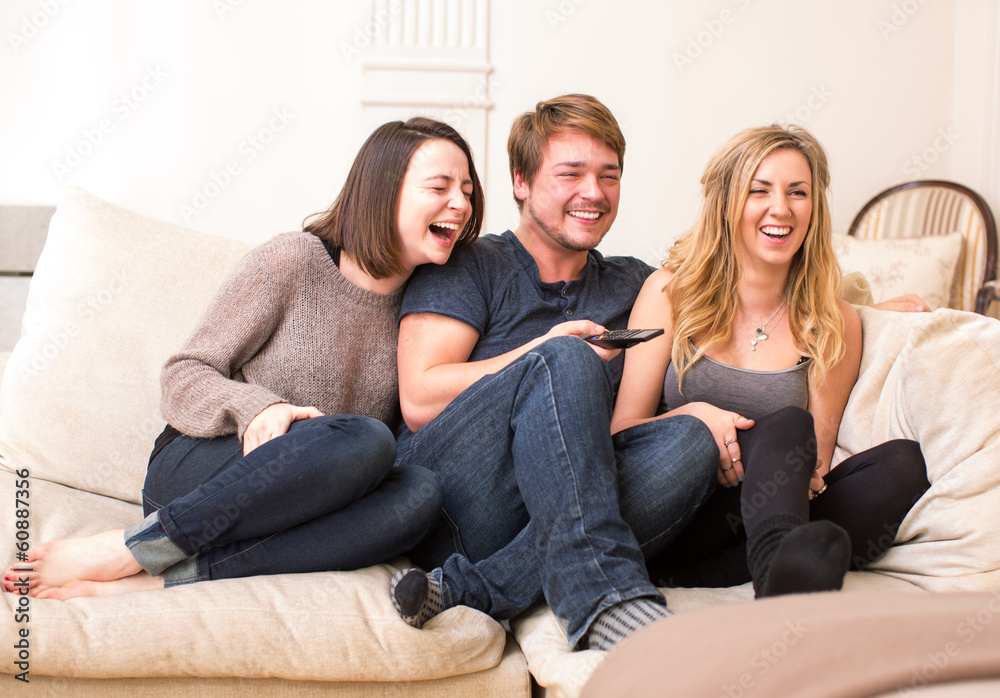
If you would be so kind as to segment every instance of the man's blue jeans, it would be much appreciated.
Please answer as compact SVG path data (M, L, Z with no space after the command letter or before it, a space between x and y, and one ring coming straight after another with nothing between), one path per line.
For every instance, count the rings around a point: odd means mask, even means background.
M164 575L165 585L264 574L358 569L394 557L422 539L440 517L441 491L437 476L419 467L394 468L395 440L390 429L377 420L351 415L332 415L293 422L288 433L263 444L244 457L240 440L234 435L207 440L180 436L166 446L149 466L143 492L146 520L126 531L126 543L147 572Z
M440 567L447 605L467 605L501 619L513 617L544 597L566 630L571 646L576 646L599 613L621 602L644 597L666 602L648 578L643 557L661 548L684 526L710 491L718 465L718 450L708 428L694 417L660 420L611 437L609 428L613 397L609 370L591 347L578 338L562 337L547 341L497 373L483 378L458 396L437 418L414 434L400 434L400 464L419 464L438 474L444 488L444 518L421 547L410 555L425 567Z

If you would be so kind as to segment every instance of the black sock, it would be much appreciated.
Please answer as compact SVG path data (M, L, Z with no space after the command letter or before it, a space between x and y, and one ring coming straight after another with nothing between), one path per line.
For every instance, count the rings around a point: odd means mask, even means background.
M778 526L770 527L768 542L755 545L755 556L749 558L757 598L788 594L838 590L842 587L844 576L849 568L851 545L849 536L843 528L829 521L815 521L799 525L775 535Z

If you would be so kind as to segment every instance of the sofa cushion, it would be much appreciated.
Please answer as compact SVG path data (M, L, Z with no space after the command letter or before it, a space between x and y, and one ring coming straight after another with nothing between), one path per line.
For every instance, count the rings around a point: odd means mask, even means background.
M159 372L167 357L181 347L220 284L248 247L245 243L202 234L135 214L103 201L78 188L68 188L52 219L48 238L30 286L21 337L11 353L0 388L0 463L30 468L31 476L138 503L146 465L153 441L164 425L159 409Z
M67 601L29 599L30 619L22 623L14 611L23 603L17 595L4 592L0 606L0 635L15 638L22 627L29 630L31 674L97 678L178 676L268 678L327 681L403 681L428 680L483 671L498 665L507 639L503 627L485 615L465 607L449 609L418 630L402 622L389 599L389 579L405 560L355 571L278 575L214 581L101 598L80 598ZM93 533L140 520L139 506L32 478L30 486L30 540L34 545L43 540ZM15 476L0 469L0 497L13 505ZM0 507L0 531L15 532L14 506ZM17 667L8 659L0 671L14 674ZM14 654L12 641L4 657Z
M211 677L278 678L298 680L383 682L429 680L486 670L498 665L505 646L504 630L489 617L465 607L451 609L420 631L403 624L388 598L388 582L396 568L380 565L349 573L318 573L226 580L112 597L81 599L70 602L32 601L31 671L38 674L94 678L186 676ZM4 593L4 614L13 619L16 596Z
M835 464L847 456L893 438L909 438L919 441L926 461L931 487L907 515L895 539L897 544L871 566L873 570L898 577L927 590L990 590L1000 588L1000 472L995 459L1000 447L1000 422L995 415L1000 377L1000 322L971 313L944 309L928 313L897 313L861 308L864 341L861 372L849 400L839 433Z
M540 604L516 618L511 627L528 663L528 667L536 682L553 698L573 698L578 695L594 671L605 660L606 652L595 650L570 651L566 634L548 605ZM670 609L675 612L683 611L707 605L734 603L754 598L750 583L737 587L718 589L689 589L681 588L663 589Z

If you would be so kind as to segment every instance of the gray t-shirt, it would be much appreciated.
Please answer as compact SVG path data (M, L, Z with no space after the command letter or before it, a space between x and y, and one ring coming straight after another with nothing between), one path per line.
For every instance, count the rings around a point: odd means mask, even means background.
M734 367L703 356L693 364L685 376L683 384L683 396L678 389L677 373L672 362L668 367L665 377L663 395L658 413L662 414L690 402L706 402L722 409L736 412L753 420L789 406L808 407L808 375L809 361L802 361L792 368L776 371L760 371Z
M587 263L578 279L567 282L542 283L535 261L511 231L498 235L481 236L471 247L456 251L445 265L424 265L418 268L406 289L399 318L412 313L433 313L456 319L476 329L480 337L468 361L488 359L505 353L543 335L558 323L583 319L594 321L610 330L625 328L633 305L640 289L653 268L638 259L630 257L605 257L595 250L589 251ZM624 351L609 363L615 386L620 382L624 358Z

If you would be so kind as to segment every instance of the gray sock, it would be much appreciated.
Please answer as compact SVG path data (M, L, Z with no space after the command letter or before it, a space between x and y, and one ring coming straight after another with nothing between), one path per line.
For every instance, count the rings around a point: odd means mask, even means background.
M440 581L432 574L427 574L416 568L410 568L396 573L392 579L390 590L393 605L404 621L415 628L421 628L426 621L444 610Z
M638 598L615 605L602 612L590 627L587 637L590 649L607 650L636 631L658 620L671 614L665 605L649 598Z

